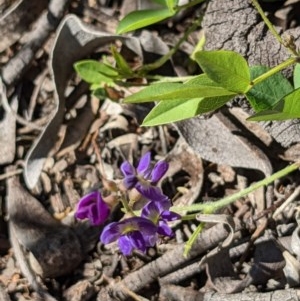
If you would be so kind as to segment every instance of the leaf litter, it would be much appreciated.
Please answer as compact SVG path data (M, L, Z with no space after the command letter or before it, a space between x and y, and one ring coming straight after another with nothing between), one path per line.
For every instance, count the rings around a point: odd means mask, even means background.
M162 240L145 254L136 252L128 258L119 255L116 245L102 246L99 241L100 228L92 228L86 223L74 220L74 210L81 196L93 189L103 189L105 179L120 178L119 165L125 160L136 161L140 155L150 150L156 159L166 159L170 165L169 171L160 182L160 186L172 199L175 206L185 206L201 200L209 201L229 195L261 178L263 174L270 174L274 166L283 162L266 152L264 147L270 140L254 146L251 134L244 137L233 136L232 131L241 131L240 114L220 116L217 121L201 119L196 127L188 123L150 128L141 128L138 122L143 114L150 110L145 106L120 105L107 99L103 104L89 94L87 87L76 78L72 68L73 62L99 52L108 52L109 45L118 39L141 60L148 61L147 52L161 55L167 51L168 46L151 32L144 30L142 38L114 36L99 21L100 29L91 29L76 16L69 14L61 22L55 36L49 40L53 50L41 49L34 62L48 61L51 67L49 76L46 64L42 64L44 71L29 65L29 71L17 79L17 88L28 81L39 90L36 97L29 88L22 90L31 96L31 107L26 98L8 85L6 94L2 88L1 98L6 97L12 111L4 110L0 126L6 132L1 139L1 177L0 255L0 297L4 300L35 300L39 296L46 300L149 300L233 300L248 296L268 298L269 290L283 298L296 296L296 290L284 289L287 284L290 288L299 286L299 229L295 217L299 203L298 190L297 174L277 182L276 186L244 198L205 221L206 225L187 257L183 256L184 244L200 222L196 220L174 223L175 238ZM222 147L223 140L210 140L216 131L222 131L227 141L233 141L236 152L243 151L243 156L234 155ZM92 21L97 4L91 1L83 7L87 20ZM174 74L171 62L163 68L164 73ZM33 79L45 72L44 79L39 84ZM72 2L68 9L76 13L77 4ZM16 118L16 114L25 119L29 117L26 125ZM207 138L196 133L212 131ZM107 8L106 13L112 15L114 8ZM112 217L116 221L119 217L117 211ZM24 169L24 174L20 176L20 169ZM19 51L15 44L12 50ZM267 136L260 132L258 136Z

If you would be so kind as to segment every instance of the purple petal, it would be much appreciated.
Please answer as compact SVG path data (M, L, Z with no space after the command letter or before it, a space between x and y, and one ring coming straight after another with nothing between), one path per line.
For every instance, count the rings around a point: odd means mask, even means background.
M153 247L156 243L158 239L158 236L156 232L155 234L151 235L143 235L144 240L147 247Z
M89 212L89 207L79 207L79 205L75 213L75 218L79 219L83 219L88 218Z
M122 233L121 234L121 229L118 222L114 222L109 224L103 229L103 230L100 237L100 241L104 244L107 244L117 240L120 236Z
M132 244L134 247L135 248L141 250L143 252L147 251L146 250L146 246L145 241L142 234L138 231L133 231L135 232L132 232L127 235L130 239Z
M135 186L135 188L139 191L141 195L143 195L146 199L156 201L163 201L168 200L168 197L164 195L160 188L155 186L149 185L139 182L137 182Z
M96 206L95 206L97 209L96 216L95 214L93 220L92 224L95 225L99 225L104 223L108 217L110 213L110 209L106 203L103 200L101 196L102 195L99 195Z
M160 216L161 211L160 213L159 207L157 203L157 202L150 201L144 206L141 213L141 217L142 217L146 218L150 220L155 224L157 224L158 221Z
M160 222L159 220L159 224L157 229L157 233L161 235L166 236L172 237L174 235L173 231L168 225L165 221L161 220Z
M170 211L164 211L163 213L162 211L161 218L164 220L169 221L173 221L181 218L181 216L177 213Z
M132 242L131 242L130 238L126 235L122 236L121 236L118 242L119 248L124 255L126 256L131 255L133 248Z
M126 220L122 221L123 225L122 223L123 230L124 229L130 226L134 229L139 231L144 235L151 235L155 234L157 229L155 225L149 220L145 218L141 217L133 217Z
M120 168L125 177L130 176L135 176L136 174L135 168L127 161L126 161L121 164Z
M169 164L165 161L160 161L156 163L152 171L151 176L151 183L155 185L164 175L167 171L169 167Z
M88 218L89 207L93 204L96 203L98 195L100 195L101 194L97 191L94 191L82 197L79 201L75 215L75 217L79 219L83 219Z
M167 209L171 206L171 202L167 196L163 194L162 190L158 187L153 186L149 185L143 185L139 183L136 185L136 189L139 190L140 188L140 191L139 191L143 196L152 201L159 202L166 202L165 204L169 203L170 205Z
M145 179L148 179L149 176L151 171L151 165L150 167L151 159L151 154L152 153L148 152L142 156L139 162L137 169L138 174L142 175Z
M131 188L135 187L138 181L137 177L135 176L127 176L123 179L123 183L124 185L127 189L131 189Z
M91 224L95 226L104 223L108 216L110 212L110 210L108 206L103 200L100 193L97 191L93 191L82 198L79 202L75 215L75 217L79 219L83 219L87 218L89 219Z
M118 243L120 249L122 253L126 256L131 255L132 251L134 247L133 246L130 238L126 235L120 237Z
M142 235L139 231L134 231L120 237L119 242L118 240L119 247L123 254L126 255L126 256L131 254L133 249L138 249L145 253L146 249L146 245L144 239Z

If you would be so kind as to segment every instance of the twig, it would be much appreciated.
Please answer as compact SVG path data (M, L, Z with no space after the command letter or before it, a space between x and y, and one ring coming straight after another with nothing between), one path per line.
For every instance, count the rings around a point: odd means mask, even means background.
M51 33L58 25L60 20L63 16L65 10L69 4L70 0L51 0L49 4L48 11L42 14L37 21L35 29L31 32L28 38L29 40L13 58L3 67L1 72L2 78L6 85L11 86L15 85L22 77L29 67L32 60L33 60L36 53L42 46L46 41Z
M8 179L8 178L22 173L23 171L23 169L18 169L8 172L3 173L5 174L0 175L0 181L2 181Z
M36 106L36 104L37 98L40 92L41 88L48 73L48 69L45 69L43 73L41 74L37 84L34 89L31 97L27 112L27 117L30 121L31 120L33 115L34 109Z
M29 121L28 121L19 115L12 109L9 103L7 98L6 91L4 84L3 85L2 81L0 77L0 89L1 103L3 107L7 113L11 113L16 120L17 122L21 124L37 130L42 130L42 128L36 125L36 124ZM14 97L16 97L15 95Z
M274 213L273 215L273 219L276 219L277 216L284 211L285 208L299 196L300 192L300 186L298 186L294 191L286 200Z

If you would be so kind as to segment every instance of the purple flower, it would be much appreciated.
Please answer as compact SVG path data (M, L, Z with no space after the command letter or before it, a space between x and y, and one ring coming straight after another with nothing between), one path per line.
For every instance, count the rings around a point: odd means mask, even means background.
M172 230L167 223L169 221L173 221L179 219L181 216L178 214L169 210L171 206L171 203L169 199L164 199L166 200L156 201L151 201L146 204L142 211L141 216L150 220L156 225L157 225L157 233L161 235L172 237L173 236L173 232Z
M75 216L78 219L89 219L91 224L95 226L99 225L105 222L105 221L109 215L110 211L109 207L108 206L104 201L99 191L94 191L90 193L81 198L78 204Z
M159 189L156 187L154 187L163 176L168 169L168 163L165 161L158 161L152 169L151 164L151 153L147 152L144 156L142 156L138 164L137 168L133 167L134 166L127 161L123 162L120 168L125 177L124 180L124 184L127 189L135 188L144 196L149 199L151 199L153 189Z
M102 243L107 244L112 242L118 240L118 244L120 249L124 255L130 255L134 249L138 249L145 253L147 247L153 246L156 243L157 237L156 233L157 229L155 225L149 220L141 217L133 217L124 220L120 222L115 222L111 223L104 228L102 233L100 239Z

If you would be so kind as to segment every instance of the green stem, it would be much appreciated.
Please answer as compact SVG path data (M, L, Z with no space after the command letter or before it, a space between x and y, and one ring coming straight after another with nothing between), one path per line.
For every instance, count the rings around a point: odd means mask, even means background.
M193 233L192 235L186 243L184 247L184 254L183 252L184 257L186 257L190 251L191 248L198 236L201 232L203 229L205 225L206 224L202 222L202 224L201 222Z
M120 198L122 204L124 209L125 209L125 213L129 213L133 215L134 217L135 215L135 214L131 207L129 205L127 199L127 197L123 192Z
M180 46L187 38L192 32L194 32L201 23L202 19L202 17L199 17L194 23L184 34L183 36L169 52L153 63L146 65L145 65L139 70L138 75L140 76L145 74L143 73L148 73L148 72L156 69L160 67L168 61L174 54L178 50Z
M273 25L266 16L264 12L258 2L258 0L252 0L252 2L258 12L269 29L270 31L279 42L281 44L291 52L292 54L297 56L298 55L296 51L292 48L287 45L286 44L281 37L277 32L274 27Z
M182 221L191 220L195 220L197 215L198 214L191 214L187 215L183 215L181 218Z
M188 206L172 207L171 210L175 212L189 211L190 212L199 212L201 211L209 214L228 205L245 196L255 190L261 187L268 185L274 181L298 169L300 165L300 162L296 162L279 171L264 179L234 194L224 198L218 201L198 204L193 204Z
M280 71L296 63L297 63L298 58L296 57L292 57L271 69L265 73L254 79L251 84L251 87L254 86Z

